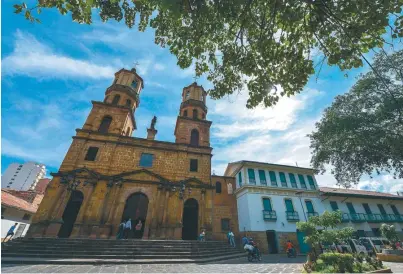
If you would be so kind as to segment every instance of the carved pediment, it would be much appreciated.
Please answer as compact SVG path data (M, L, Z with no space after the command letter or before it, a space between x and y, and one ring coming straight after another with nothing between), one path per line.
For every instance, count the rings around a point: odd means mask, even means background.
M138 180L151 181L155 181L163 183L165 183L169 182L169 180L162 176L146 169L142 169L138 170L129 172L121 173L114 176L113 177L118 179L127 180Z
M208 184L207 184L200 180L196 178L189 178L182 181L186 186L189 186L199 188L207 188L205 189L213 188L215 188Z

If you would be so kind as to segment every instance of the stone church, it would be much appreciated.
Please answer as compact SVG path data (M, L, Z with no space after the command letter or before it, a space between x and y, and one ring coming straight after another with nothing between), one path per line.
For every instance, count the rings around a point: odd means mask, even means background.
M106 89L104 101L92 101L92 109L82 128L76 129L76 134L58 172L52 174L53 178L46 191L44 199L32 221L27 237L115 238L120 223L124 220L131 219L133 228L138 222L144 223L140 232L129 236L146 239L173 239L196 240L199 233L204 229L209 239L223 240L230 228L238 235L238 224L236 199L232 192L235 187L234 177L217 176L211 175L212 148L210 144L210 127L212 122L207 120L206 91L195 83L182 89L182 102L178 102L179 111L174 132L175 143L156 140L157 129L155 116L147 132L147 139L132 137L133 132L136 128L135 112L139 105L144 82L134 69L130 70L122 69L115 73L115 78L111 86Z

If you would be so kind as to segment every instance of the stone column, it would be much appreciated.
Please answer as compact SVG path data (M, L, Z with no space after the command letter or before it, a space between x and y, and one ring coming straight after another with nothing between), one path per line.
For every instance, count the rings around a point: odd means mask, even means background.
M166 238L166 234L167 222L166 223L168 211L169 193L170 193L169 190L166 190L165 199L164 204L162 210L163 213L162 218L162 227L161 238Z
M63 222L62 218L63 214L63 213L71 195L71 192L66 189L66 187L65 187L63 192L63 195L61 195L61 199L59 205L55 210L55 211L51 213L50 223L46 230L45 235L45 236L50 237L57 237L57 235L60 229Z
M158 210L160 209L159 204L160 206L160 196L162 191L162 187L158 187L157 192L157 196L153 203L154 205L151 216L147 217L148 218L146 219L151 218L151 228L150 235L148 235L149 238L153 238L156 237L158 220Z
M121 184L117 184L116 186L115 184L115 189L112 202L111 204L109 213L108 218L106 224L107 225L111 227L111 234L113 235L116 231L117 227L115 227L117 218L116 218L115 214L117 210L117 208L119 204L116 204L116 199L118 199L120 195L122 188L123 185ZM117 221L120 222L120 221L121 220Z

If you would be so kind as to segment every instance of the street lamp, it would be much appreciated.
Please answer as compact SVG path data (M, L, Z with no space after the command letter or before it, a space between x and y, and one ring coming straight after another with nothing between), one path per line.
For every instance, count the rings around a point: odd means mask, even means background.
M303 212L305 220L306 222L307 220L307 219L305 211L302 203L301 196L298 194L301 194L305 192L303 191L299 191L294 194L298 195L299 201L300 199L300 202Z
M184 199L185 195L190 195L192 191L192 188L190 187L186 187L185 183L184 182L180 182L179 186L174 185L170 185L168 188L169 192L176 193L177 191L179 199Z

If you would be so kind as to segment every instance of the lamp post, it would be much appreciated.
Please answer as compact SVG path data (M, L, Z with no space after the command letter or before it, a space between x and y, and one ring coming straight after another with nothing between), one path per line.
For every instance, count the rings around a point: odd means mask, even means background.
M183 200L186 194L189 195L191 194L192 190L192 188L190 187L186 187L185 183L180 181L179 186L173 185L168 186L168 190L173 193L176 193L177 191L179 199Z
M300 201L300 202L303 212L305 220L306 222L307 220L306 214L302 203L302 202L300 194L304 193L304 191L299 191L294 194L298 195L298 197Z

